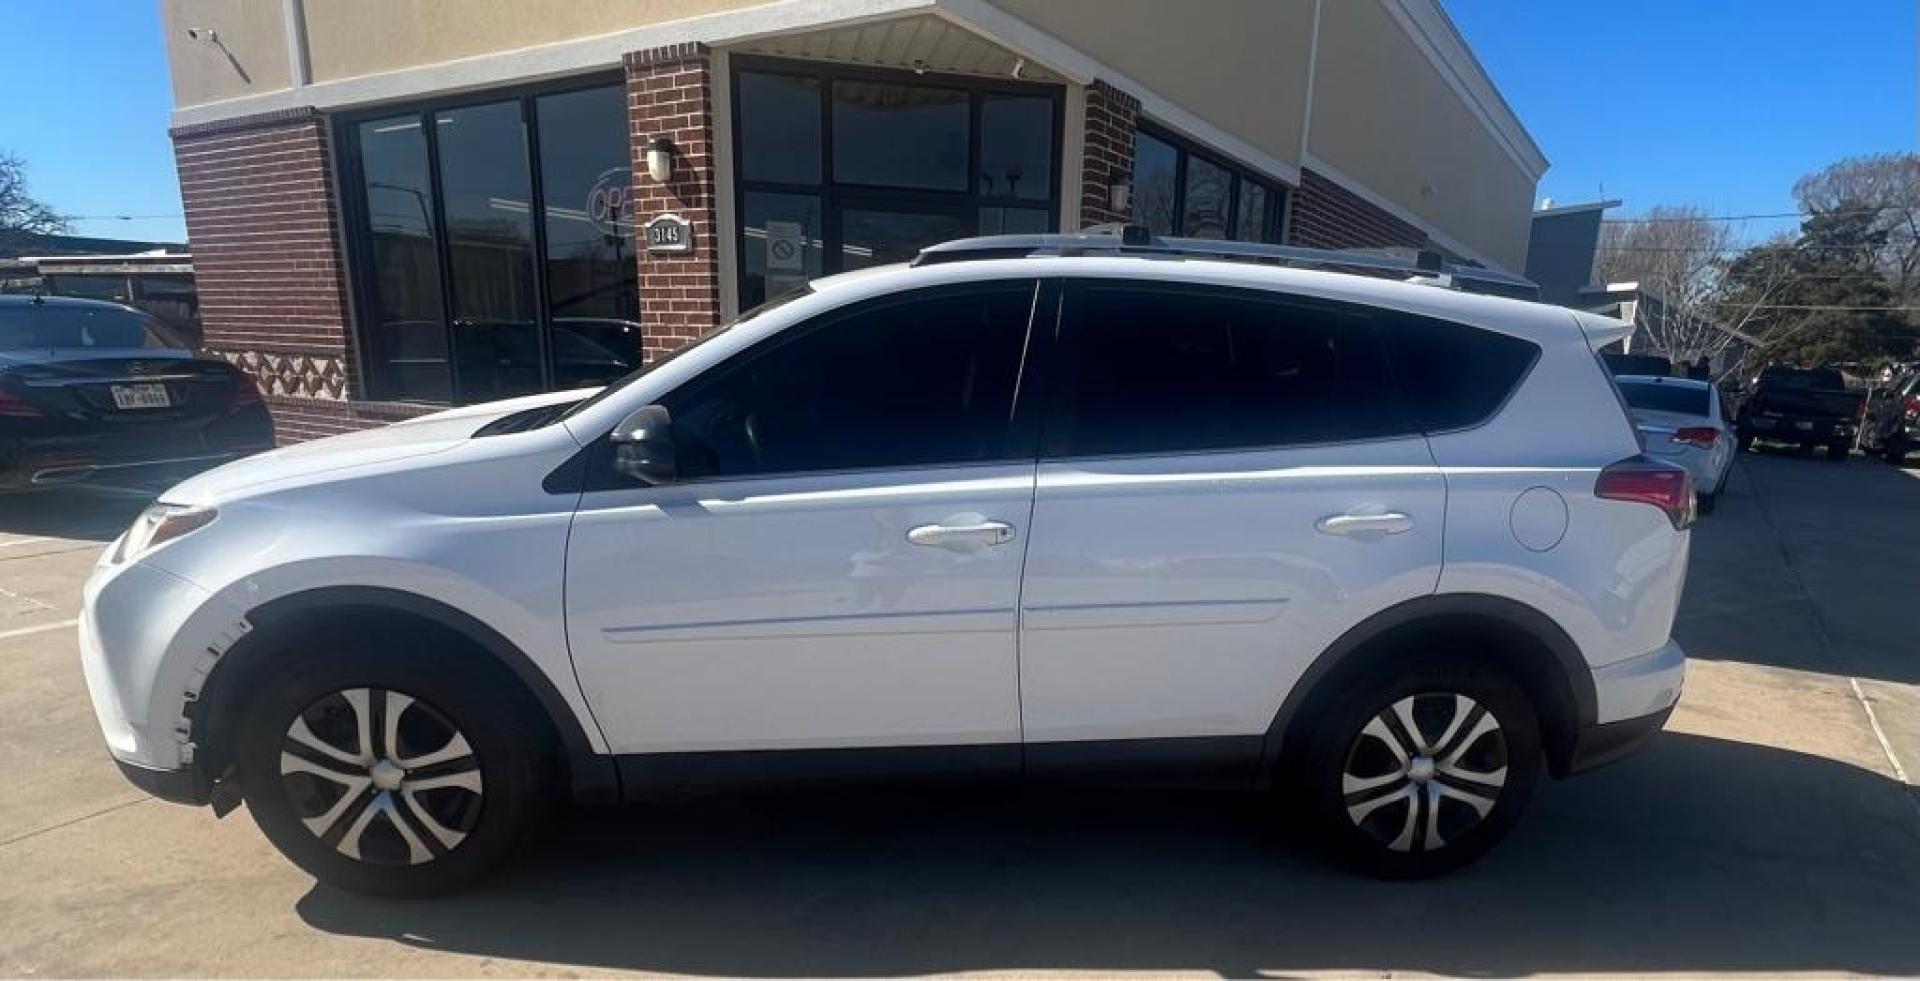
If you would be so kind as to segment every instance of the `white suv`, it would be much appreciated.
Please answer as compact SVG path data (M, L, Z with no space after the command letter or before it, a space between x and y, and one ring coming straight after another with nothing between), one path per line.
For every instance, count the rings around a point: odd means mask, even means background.
M1693 493L1685 470L1647 458L1596 353L1629 325L1560 308L1366 276L1204 258L1171 242L1062 236L960 242L905 265L829 278L603 390L519 398L291 447L212 470L171 490L105 553L88 585L80 639L86 675L111 754L142 789L225 812L244 800L267 836L308 873L351 890L424 895L464 885L507 856L553 799L634 800L755 780L1082 770L1271 787L1310 817L1335 852L1379 875L1432 874L1473 860L1514 824L1543 768L1559 776L1623 755L1658 731L1681 691L1685 657L1669 637L1685 575Z

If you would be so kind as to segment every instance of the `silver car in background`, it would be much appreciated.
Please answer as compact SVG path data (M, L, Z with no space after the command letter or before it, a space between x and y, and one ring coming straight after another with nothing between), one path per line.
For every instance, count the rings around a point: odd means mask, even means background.
M1622 375L1615 378L1648 454L1686 467L1693 474L1698 512L1711 514L1717 502L1717 496L1735 454L1737 442L1731 425L1727 422L1718 390L1709 381L1650 375Z

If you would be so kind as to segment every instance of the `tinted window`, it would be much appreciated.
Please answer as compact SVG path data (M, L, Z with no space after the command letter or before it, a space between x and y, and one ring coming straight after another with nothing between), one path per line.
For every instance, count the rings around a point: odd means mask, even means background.
M1838 370L1830 369L1769 368L1764 370L1760 378L1761 383L1792 389L1817 390L1838 390L1846 388L1844 376Z
M1382 312L1372 315L1385 330L1393 353L1395 378L1415 420L1427 433L1474 426L1489 417L1517 386L1539 351L1531 342L1476 328L1410 315Z
M1051 97L989 96L980 100L980 195L991 197L1006 197L1044 201L1051 196L1052 151L1054 103Z
M1010 422L1034 292L1030 283L913 295L826 316L819 323L792 328L763 350L750 351L669 398L683 475L699 477L982 462L1026 455L1031 449L1018 445Z
M1155 235L1172 235L1176 232L1178 214L1176 210L1178 201L1177 171L1180 152L1170 144L1143 131L1136 134L1134 185L1132 210L1135 221L1148 226Z
M1230 171L1198 156L1190 156L1188 161L1182 215L1182 233L1188 237L1218 239L1227 238L1229 217L1228 208L1232 190L1233 175Z
M809 184L819 183L822 145L820 99L821 82L814 78L744 71L736 77L741 118L739 122L741 171L746 180Z
M1271 197L1266 186L1248 180L1241 180L1237 202L1234 238L1244 241L1263 241L1267 239L1270 225L1270 207Z
M964 191L968 186L970 118L970 96L966 91L870 82L834 81L833 86L833 175L838 182L905 188Z
M0 350L19 351L38 349L155 349L178 348L184 346L142 315L128 311L110 308L71 307L58 304L23 303L0 306Z
M804 287L808 281L822 274L823 232L820 196L761 191L748 191L743 194L744 272L745 287L740 302L748 308Z
M1618 386L1630 407L1654 411L1680 413L1705 417L1709 411L1709 392L1705 389L1678 385L1620 381Z
M1396 432L1395 405L1385 359L1369 326L1332 308L1297 304L1249 292L1094 284L1084 287L1075 342L1066 367L1067 421L1058 448L1067 455L1131 454L1314 443L1385 436Z
M453 394L438 265L438 247L426 139L418 114L362 122L357 132L370 254L363 273L371 278L368 341L384 390L407 397L446 399Z
M555 386L565 389L608 381L629 373L640 361L639 321L631 194L630 148L625 126L626 96L623 87L607 87L540 97L536 100L544 218L546 291L553 328L551 348Z
M537 391L543 387L534 286L533 219L526 130L520 101L513 101L441 111L435 114L450 277L454 343L463 398L480 401Z

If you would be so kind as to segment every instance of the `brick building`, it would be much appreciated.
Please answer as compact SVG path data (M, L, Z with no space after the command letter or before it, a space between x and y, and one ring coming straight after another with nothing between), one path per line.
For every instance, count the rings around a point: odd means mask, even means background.
M163 0L175 95L174 137L207 344L259 375L284 439L303 439L506 395L596 384L668 352L734 314L819 275L904 259L928 243L986 232L1063 230L1127 218L1169 233L1343 248L1441 251L1457 259L1515 272L1525 264L1531 197L1546 161L1434 0L1218 0L1200 5L1144 0L464 0Z

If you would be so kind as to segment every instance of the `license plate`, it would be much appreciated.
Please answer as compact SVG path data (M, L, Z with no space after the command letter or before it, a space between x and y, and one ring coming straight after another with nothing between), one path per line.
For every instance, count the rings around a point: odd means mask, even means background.
M1811 431L1814 427L1812 421L1796 421L1795 424L1796 429L1804 431Z
M171 405L166 386L158 383L144 383L142 384L118 385L111 386L111 393L116 407L121 410L167 408Z

